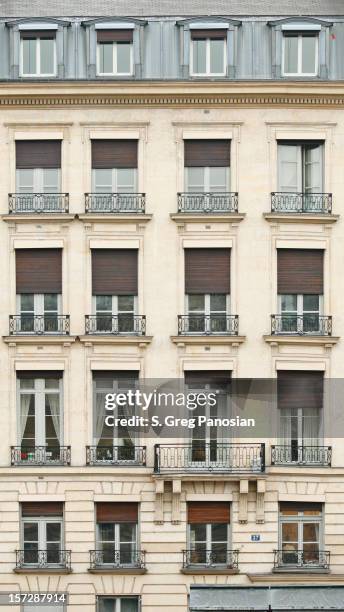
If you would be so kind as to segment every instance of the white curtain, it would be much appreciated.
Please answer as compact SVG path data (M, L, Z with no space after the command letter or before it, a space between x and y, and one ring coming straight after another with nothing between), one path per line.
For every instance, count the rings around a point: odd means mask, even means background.
M56 436L59 444L61 444L60 427L60 398L59 394L49 394L46 396L46 400L49 406L51 415Z
M30 401L33 395L29 394L21 394L20 407L21 405L21 440L23 440L25 430L27 422L30 406Z
M95 432L96 443L98 444L102 437L104 426L106 413L105 415L105 397L106 393L97 392L96 395L94 420Z
M290 442L292 434L292 420L294 417L294 413L293 409L280 409L280 421L279 425L280 443L282 445L288 445Z
M305 408L303 411L303 438L305 446L315 446L319 445L320 431L320 418L321 414L319 410L315 410L311 408Z

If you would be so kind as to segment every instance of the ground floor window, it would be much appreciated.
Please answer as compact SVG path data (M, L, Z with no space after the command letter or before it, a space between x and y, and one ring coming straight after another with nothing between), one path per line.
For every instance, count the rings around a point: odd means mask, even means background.
M138 597L114 597L116 598L108 597L98 597L98 612L139 612L139 602Z

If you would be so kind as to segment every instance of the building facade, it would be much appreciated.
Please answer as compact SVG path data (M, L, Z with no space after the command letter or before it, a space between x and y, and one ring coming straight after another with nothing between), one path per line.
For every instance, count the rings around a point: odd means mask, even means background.
M37 592L68 593L68 604L42 607L43 612L178 612L214 610L344 610L344 453L340 428L344 281L343 176L344 118L344 8L339 0L268 2L224 2L220 0L49 2L10 1L0 7L0 181L1 327L0 570L0 593ZM265 379L277 383L278 435L241 439L220 438L213 431L200 437L143 439L123 427L104 427L104 398L146 379L184 381L189 390L222 390L237 379ZM31 611L25 603L9 609ZM334 403L340 412L332 420Z

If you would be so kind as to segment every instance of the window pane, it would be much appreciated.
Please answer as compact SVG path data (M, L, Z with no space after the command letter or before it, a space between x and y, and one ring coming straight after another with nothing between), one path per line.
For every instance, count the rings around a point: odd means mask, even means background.
M32 294L21 294L20 299L20 305L21 311L29 312L33 312L34 310L34 295Z
M205 189L205 177L204 179L205 169L202 167L192 167L186 169L187 173L187 187L188 191L193 192L203 192Z
M227 524L212 524L211 527L211 534L212 542L227 542L227 528L228 528Z
M282 526L282 541L283 543L292 542L297 542L298 540L298 524L296 523L283 523Z
M117 73L127 74L131 74L131 60L130 62L131 54L131 43L117 43Z
M38 541L38 523L31 523L25 522L24 525L24 541L27 542L33 542Z
M57 311L58 298L58 294L45 294L44 297L44 311Z
M46 538L47 542L60 542L61 536L61 524L59 523L47 523L46 526Z
M194 40L192 44L193 44L193 72L197 74L206 74L206 40Z
M30 193L34 192L34 170L30 169L18 169L17 172L17 190L22 193Z
M227 191L227 167L209 167L209 185L210 191Z
M59 379L57 378L46 378L45 381L45 389L48 389L53 390L51 389L59 390Z
M98 43L99 53L99 72L107 74L113 74L114 70L113 65L113 43Z
M191 524L190 527L190 542L206 542L206 525L204 524Z
M116 612L116 599L102 598L99 601L99 612Z
M55 193L59 191L59 169L43 169L43 191L46 193Z
M136 536L136 525L134 524L128 524L122 523L124 524L120 524L120 541L123 542L135 542Z
M114 542L115 540L115 524L113 523L101 523L98 525L99 529L99 540L102 542Z
M118 311L123 312L121 311L128 312L132 312L134 309L134 296L118 296Z
M36 49L37 39L23 39L22 43L23 47L23 73L27 75L30 74L36 74L37 70L36 61Z
M96 295L96 311L102 312L104 311L112 313L112 296L102 296L98 295L97 297Z
M284 41L284 72L287 74L296 74L298 71L298 36L285 36Z
M204 312L204 308L205 308L204 304L205 300L205 296L203 295L189 295L188 298L188 307L189 311L199 311Z
M94 188L95 192L104 193L110 193L113 191L112 182L112 169L97 169L93 170L94 184Z
M220 40L210 40L210 72L213 74L224 74L224 40L218 39Z
M314 74L316 71L316 36L302 36L302 73L307 74Z
M309 311L312 312L319 312L319 295L304 295L303 298L303 310L307 312Z
M225 312L226 310L226 295L216 294L210 296L210 309L212 312L217 311Z
M137 612L138 610L138 606L137 599L135 598L122 598L121 601L121 607L120 612Z
M34 388L34 379L20 379L20 388L21 390L32 389Z
M55 39L40 39L40 74L55 74L54 59Z
M297 308L297 296L295 295L282 295L281 298L281 308L282 312L296 312Z
M319 540L319 523L305 523L303 526L303 541L306 542L312 542L317 543Z
M135 186L136 180L136 169L117 169L117 192L127 193L131 193L135 191L136 185Z

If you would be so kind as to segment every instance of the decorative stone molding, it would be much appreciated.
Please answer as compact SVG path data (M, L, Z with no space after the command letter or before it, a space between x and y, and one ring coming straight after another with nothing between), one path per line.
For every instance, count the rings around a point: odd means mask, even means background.
M238 517L239 523L247 523L248 517L248 496L249 480L240 480L239 497L239 513Z
M265 523L265 495L266 485L265 480L257 480L256 506L256 524Z
M154 522L158 524L163 524L164 520L164 480L156 479L155 502L155 515Z
M180 512L181 490L181 480L172 480L172 505L171 520L172 524L178 524L180 521Z

